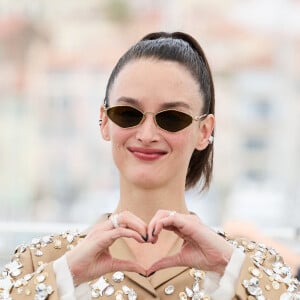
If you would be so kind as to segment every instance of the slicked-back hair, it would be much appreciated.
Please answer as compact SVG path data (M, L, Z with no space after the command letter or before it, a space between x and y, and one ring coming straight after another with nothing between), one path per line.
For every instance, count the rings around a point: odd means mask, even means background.
M105 108L109 106L109 97L111 89L116 78L123 67L130 62L142 58L151 58L159 60L176 62L184 66L191 74L199 86L199 93L204 102L202 114L215 114L215 103L214 86L210 68L205 55L200 45L192 36L182 32L166 33L168 32L155 32L147 35L129 49L119 60L115 66L109 78L106 89L104 103ZM187 172L185 185L186 189L193 187L200 181L201 186L201 190L208 188L212 179L213 159L213 144L209 144L204 150L199 150L195 149L190 160Z

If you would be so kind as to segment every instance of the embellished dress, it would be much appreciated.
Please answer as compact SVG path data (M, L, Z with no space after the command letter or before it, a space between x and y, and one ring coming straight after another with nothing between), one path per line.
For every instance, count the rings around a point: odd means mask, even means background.
M34 240L28 246L22 245L17 248L11 260L0 273L0 300L59 300L82 300L99 299L134 300L138 299L147 300L154 299L173 300L177 299L182 300L228 300L232 299L267 300L300 300L300 289L298 280L293 278L290 268L285 265L280 255L273 249L261 244L243 239L233 240L224 235L224 239L236 247L222 277L214 272L200 270L187 267L176 267L160 270L148 277L132 272L124 272L120 271L107 274L90 282L83 283L75 288L67 263L65 253L79 243L86 236L77 232L65 232L61 234L45 236ZM135 258L123 239L118 239L110 248L110 252L114 257L131 260Z

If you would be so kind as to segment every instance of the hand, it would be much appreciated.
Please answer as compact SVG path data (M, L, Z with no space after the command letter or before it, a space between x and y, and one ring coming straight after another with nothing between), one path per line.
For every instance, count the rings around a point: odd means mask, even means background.
M119 227L115 228L111 220L108 220L95 225L84 239L75 247L66 254L68 264L73 277L74 285L78 285L84 282L90 281L107 273L119 270L137 272L142 274L146 274L146 271L138 264L134 262L117 259L112 257L108 248L116 240L121 237L132 238L140 243L144 243L146 239L147 226L141 219L129 212L124 211L118 214L118 218Z
M197 216L192 214L170 214L170 211L160 210L156 214L151 221L148 227L148 242L155 243L162 229L172 231L184 240L180 251L175 255L163 258L154 263L147 271L147 275L160 269L176 266L185 266L218 272L218 273L223 274L234 249L226 240L211 229L203 224Z

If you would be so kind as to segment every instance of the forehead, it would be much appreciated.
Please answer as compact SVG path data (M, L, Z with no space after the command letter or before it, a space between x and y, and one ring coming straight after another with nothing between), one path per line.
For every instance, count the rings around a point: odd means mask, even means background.
M114 105L117 100L122 97L127 97L136 99L144 103L159 104L169 102L186 102L191 108L198 109L202 107L203 103L202 96L200 90L199 84L185 67L181 64L176 62L146 58L134 60L124 66L116 77L111 89L110 96L110 104Z

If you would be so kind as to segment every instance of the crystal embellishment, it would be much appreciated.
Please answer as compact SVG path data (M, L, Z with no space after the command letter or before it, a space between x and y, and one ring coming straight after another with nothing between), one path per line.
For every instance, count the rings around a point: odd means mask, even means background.
M123 281L124 279L124 273L119 271L115 272L112 276L113 281L117 283L119 283Z
M193 278L194 280L192 287L185 287L185 291L180 292L179 295L179 300L185 300L189 299L196 300L210 300L210 296L206 295L205 291L201 287L201 281L205 278L206 274L204 271L197 269L191 269L189 273Z
M137 299L137 295L135 291L134 290L134 289L127 287L129 286L123 285L122 288L122 292L123 290L124 294L126 294L128 298L128 300L135 300Z
M35 300L46 300L50 294L51 295L53 292L53 288L49 285L47 286L46 284L42 283L41 283L35 286L37 287L35 289L36 293L34 299Z
M170 295L174 293L175 289L174 285L168 285L165 289L164 291L166 295Z
M114 294L115 290L113 286L111 285L110 285L105 289L104 293L106 296L110 296Z
M107 289L112 286L106 279L104 276L102 276L93 284L91 284L91 290L92 288L91 294L92 292L92 297L95 298L99 297L99 295L102 297L106 290Z

